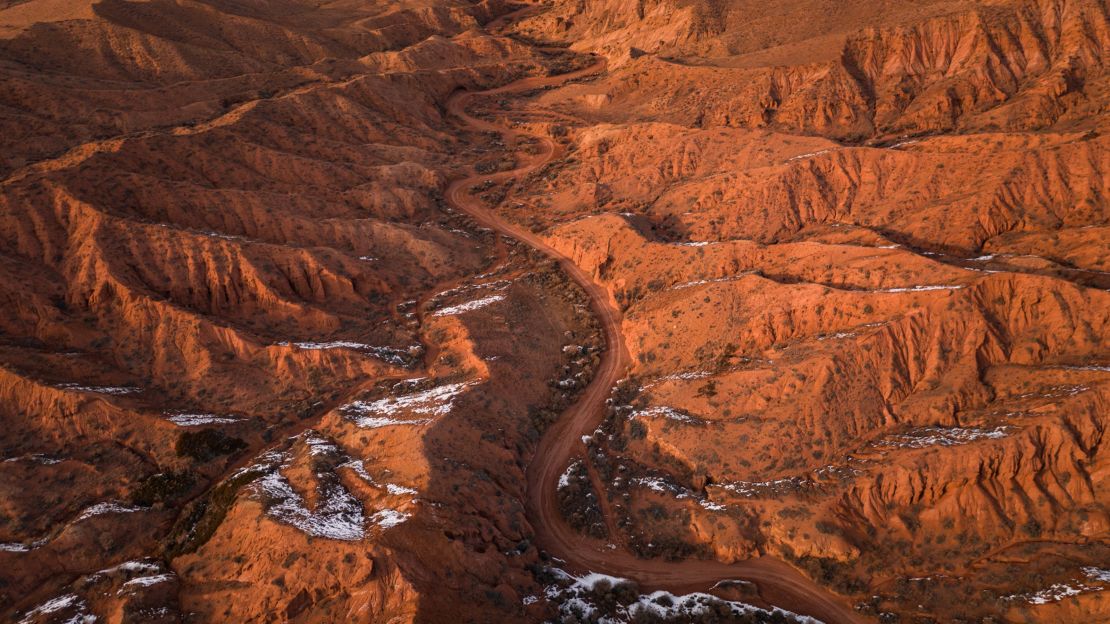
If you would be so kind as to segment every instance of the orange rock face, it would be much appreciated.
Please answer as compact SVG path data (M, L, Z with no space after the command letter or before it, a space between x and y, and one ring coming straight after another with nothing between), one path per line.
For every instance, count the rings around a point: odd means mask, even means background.
M1110 620L1110 465L1102 438L1110 421L1110 72L1110 14L1100 0L748 2L653 0L510 4L494 0L177 2L0 0L0 616L23 622L482 622L555 621L1096 622Z

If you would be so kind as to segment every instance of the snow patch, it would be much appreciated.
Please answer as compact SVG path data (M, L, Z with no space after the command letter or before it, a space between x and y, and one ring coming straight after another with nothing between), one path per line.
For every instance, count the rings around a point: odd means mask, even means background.
M21 456L3 459L4 463L14 462L27 461L44 465L54 465L62 462L63 460L39 453L34 453Z
M233 417L199 413L177 413L165 415L167 420L179 426L187 427L214 424L229 424L239 422L243 419Z
M307 508L303 499L292 487L289 482L281 473L279 468L275 467L260 478L254 485L256 492L275 502L266 511L267 515L282 523L290 525L312 536L347 541L355 541L364 538L364 517L362 504L338 483L322 483L319 489L320 500L313 511Z
M665 382L672 381L689 381L707 378L711 376L712 372L702 371L687 372L674 374L661 377L645 385L643 390Z
M450 413L456 397L475 384L475 382L462 382L430 388L426 390L395 397L388 397L374 401L356 401L340 408L340 412L359 427L366 428L376 428L397 425L422 425L430 423L432 419L401 420L392 417L401 412L424 416L441 416Z
M744 481L724 482L717 484L712 484L708 487L717 487L743 497L769 496L794 492L805 488L816 487L815 483L804 477L795 476L780 479L757 482Z
M137 587L146 587L170 581L176 576L172 573L164 573L155 575L138 577L127 581L123 584L122 588Z
M560 477L558 483L558 489L569 487L572 473L580 466L581 462L579 460L571 463Z
M386 483L385 487L388 493L397 496L406 494L410 495L414 495L418 493L417 489L390 483Z
M673 286L671 290L677 290L689 288L702 285L720 283L732 282L737 281L751 274L751 272L745 272L736 275L718 278L698 280L681 283Z
M890 293L920 292L963 289L964 285L920 285L922 286L904 287L877 290L873 292Z
M832 149L825 149L817 151L808 153L801 154L791 157L787 159L787 162L795 161L799 160L813 157L827 153L833 151Z
M617 592L618 596L627 596L628 601L619 599L615 605L611 604L602 612L603 607L594 603L598 594L609 593L609 588L624 586L636 588L632 582L623 578L591 572L578 577L556 568L550 571L558 578L556 583L545 588L545 598L558 606L559 615L564 619L577 618L581 621L597 621L603 624L612 624L635 621L639 617L650 614L664 621L677 618L692 618L708 613L720 614L723 607L733 616L749 614L777 615L789 621L797 621L807 624L821 624L817 620L776 608L770 611L737 601L726 601L705 593L696 593L677 595L664 591L656 591L649 594L634 594L630 592Z
M1088 578L1097 582L1110 583L1110 569L1106 569L1092 566L1090 567L1086 567L1080 568Z
M1090 585L1082 580L1076 579L1067 582L1055 583L1048 587L1035 592L1016 594L1005 596L1003 600L1014 601L1023 601L1036 605L1042 605L1060 601L1065 598L1078 595L1083 593L1104 591L1105 587ZM1085 567L1081 569L1087 580L1099 583L1110 583L1110 570L1094 567Z
M391 509L385 509L375 513L370 519L384 530L400 525L412 516L406 513Z
M961 428L927 427L916 429L908 433L892 435L879 442L876 446L885 447L908 448L924 448L932 446L957 446L984 439L1000 439L1009 435L1010 427L1000 426L993 429L969 428Z
M391 364L399 366L404 366L408 364L407 356L413 351L413 346L406 351L391 347L377 346L351 341L339 340L335 341L315 342L279 342L274 346L293 346L305 350L319 350L346 349L362 351Z
M0 552L25 553L35 549L45 543L45 540L41 540L30 544L30 545L18 542L0 543Z
M896 143L891 145L889 149L896 149L910 145L915 144L921 141L917 139L907 140Z
M376 481L369 473L366 469L364 463L360 460L353 459L348 462L340 466L350 468L362 479L368 484L373 487L386 490L389 494L394 496L409 495L415 496L419 492L416 489L409 487L391 483L382 484Z
M1110 366L1102 365L1087 365L1085 366L1062 366L1058 368L1069 370L1090 371L1105 372L1110 372Z
M673 495L676 500L689 499L695 499L698 505L709 511L726 511L726 506L703 497L700 493L693 492L682 486L669 482L663 478L651 476L647 477L634 477L629 480L630 485L646 487L654 491ZM619 486L620 477L618 477L613 484Z
M497 294L475 300L461 304L440 309L432 314L438 317L455 315L483 308L494 303L499 302L505 299L504 295Z
M644 486L655 491L663 493L668 493L670 489L661 479L649 477L638 477L631 480L633 484Z
M340 452L339 447L331 441L327 440L320 436L314 431L310 429L306 431L299 437L305 444L308 447L310 455L315 456L328 455L332 455Z
M446 290L440 292L435 295L434 299L439 299L472 291L486 289L503 290L513 283L505 279L494 280L494 281L465 284ZM493 276L491 274L477 276L478 279Z
M158 564L135 560L126 562L98 571L97 574L110 574L117 571L132 572L157 572L162 569Z
M350 341L330 341L328 342L296 342L291 344L299 348L307 350L324 350L340 348L357 349L368 349L371 345ZM286 346L291 343L278 343L281 346Z
M633 412L629 415L629 419L639 418L637 417L652 418L662 417L669 420L690 424L704 424L703 420L695 418L674 408L666 406L654 406L646 409Z
M88 386L76 383L64 383L56 386L59 389L119 396L137 393L142 391L142 388L127 386Z
M74 611L73 615L66 619L62 620L56 616L53 620L60 621L66 624L91 624L97 621L96 615L89 614L87 604L75 594L67 594L49 600L37 606L26 613L20 624L29 624L36 620L38 616L54 614L69 609Z
M101 502L86 508L74 521L79 522L95 516L113 513L117 514L138 512L144 508L139 507L129 506L116 502Z

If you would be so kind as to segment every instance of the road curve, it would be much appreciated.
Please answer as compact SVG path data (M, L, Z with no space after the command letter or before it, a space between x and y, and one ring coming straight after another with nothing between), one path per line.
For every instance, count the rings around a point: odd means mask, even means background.
M543 150L518 168L489 175L477 175L452 181L445 192L448 203L484 226L527 245L555 260L566 274L585 291L604 334L606 349L593 379L577 401L546 430L527 469L527 515L536 533L536 545L562 560L570 570L598 572L635 580L641 587L681 593L708 591L721 580L744 580L756 583L764 600L782 608L833 624L854 624L866 621L836 596L817 585L781 560L766 556L731 564L708 560L663 561L641 559L625 549L610 549L605 542L578 533L565 522L558 508L556 488L559 476L574 457L585 457L586 447L580 438L593 432L605 416L605 402L613 385L626 374L630 361L621 330L621 312L605 289L567 257L527 229L505 221L469 192L470 187L488 181L500 182L523 176L557 157L560 148L548 137L528 134L470 115L465 108L476 97L521 92L563 83L602 72L607 64L601 60L584 69L556 76L527 78L488 91L455 93L448 101L447 110L471 130L500 133L508 146L518 135L540 140Z

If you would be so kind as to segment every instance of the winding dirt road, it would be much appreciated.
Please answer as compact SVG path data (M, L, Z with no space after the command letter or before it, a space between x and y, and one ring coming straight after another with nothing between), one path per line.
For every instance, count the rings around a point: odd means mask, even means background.
M466 106L478 97L523 92L548 86L554 86L603 72L607 64L602 59L589 67L559 76L526 78L499 88L480 92L458 92L449 99L446 109L471 130L501 134L507 146L522 135L541 142L543 150L518 168L489 175L476 175L451 182L445 196L453 207L488 228L536 249L554 260L586 292L605 336L606 349L594 378L579 399L543 435L527 471L527 513L536 533L536 545L562 560L570 570L598 572L635 580L642 588L663 589L676 593L707 592L721 580L743 580L755 583L768 603L833 624L862 622L866 621L836 596L823 589L784 562L767 556L732 564L703 560L667 561L641 559L623 548L613 549L603 541L580 534L566 523L558 508L556 491L558 478L574 457L585 457L586 448L580 437L593 432L605 417L604 405L613 385L626 374L630 361L621 330L621 313L607 291L567 257L524 228L505 221L468 190L487 181L504 182L527 174L560 156L560 147L548 137L528 134L468 114Z

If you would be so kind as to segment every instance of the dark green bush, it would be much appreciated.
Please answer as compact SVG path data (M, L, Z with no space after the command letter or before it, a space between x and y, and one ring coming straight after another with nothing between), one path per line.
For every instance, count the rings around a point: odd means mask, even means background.
M191 489L195 482L195 476L189 471L172 471L152 475L143 480L138 487L131 494L131 500L133 504L150 507L156 503L169 501L181 497Z
M220 456L234 453L246 449L247 445L242 439L229 436L215 429L206 429L196 432L183 432L178 439L175 448L177 455L183 457L190 457L198 461L205 462Z

